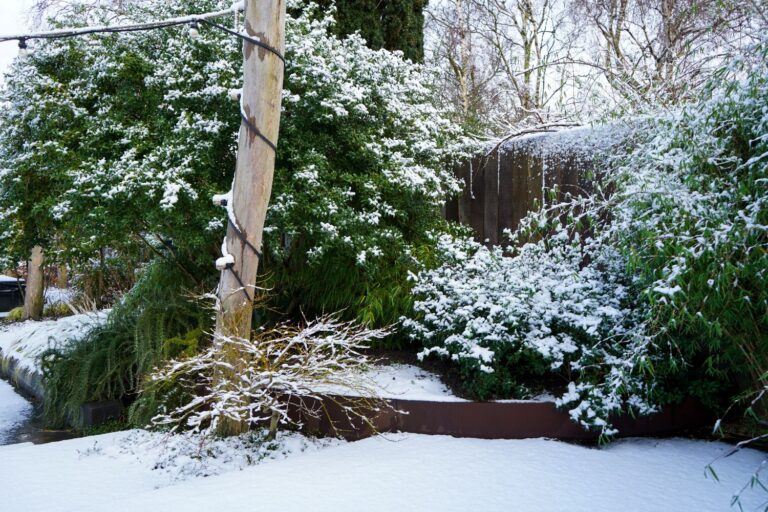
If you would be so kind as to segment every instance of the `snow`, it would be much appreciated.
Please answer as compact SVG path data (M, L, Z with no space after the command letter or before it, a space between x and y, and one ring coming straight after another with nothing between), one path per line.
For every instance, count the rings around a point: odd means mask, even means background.
M511 138L503 142L499 149L505 153L524 150L528 154L535 154L546 159L567 157L574 158L583 162L591 162L596 153L608 151L622 143L630 130L626 124L616 122L608 124L597 124L589 126L581 126L540 133L530 133Z
M407 364L382 364L372 366L365 374L365 379L376 391L380 398L421 401L446 402L466 402L467 400L456 396L442 381L438 375L416 366ZM515 403L535 401L540 402L555 402L555 396L546 393L534 397L529 400L495 400L501 403ZM338 389L330 387L315 390L320 392L350 395L350 391L346 389Z
M77 294L76 290L69 288L49 287L45 289L44 302L49 305L60 304L70 304Z
M388 365L375 365L370 367L363 376L364 380L381 398L411 400L419 400L441 402L461 402L466 400L455 396L442 382L437 375L412 365L404 364L392 364ZM355 395L347 388L342 389L331 386L323 386L315 390L320 393L337 394L350 396Z
M0 274L0 283L14 283L14 284L18 282L16 278Z
M13 358L17 360L21 369L32 371L37 371L37 358L49 347L58 346L85 333L91 328L105 321L108 310L98 312L81 314L62 318L57 320L35 321L28 321L0 327L0 358Z
M433 510L443 512L474 510L489 511L593 511L598 510L703 512L728 510L731 496L745 484L764 455L748 449L715 463L720 482L705 476L704 467L731 447L722 443L686 440L627 439L599 449L541 439L519 440L458 439L445 436L399 435L372 438L352 443L306 444L294 433L282 444L298 447L244 469L237 462L226 472L205 478L177 472L183 479L168 479L173 470L166 457L154 470L156 451L145 441L163 436L133 431L34 446L28 444L0 447L0 494L3 498L3 510L32 512L52 510L52 502L58 512L161 510L201 511L254 509L281 511L352 511ZM743 497L745 510L752 510L767 496L751 489ZM186 465L190 460L180 457L179 464Z
M5 381L0 379L0 445L7 443L13 431L23 423L32 414L32 405L26 400L15 392L12 386Z
M465 400L455 396L442 382L437 375L412 365L402 364L392 364L390 365L372 367L367 376L375 385L383 398L411 400L421 400L441 402L453 402Z

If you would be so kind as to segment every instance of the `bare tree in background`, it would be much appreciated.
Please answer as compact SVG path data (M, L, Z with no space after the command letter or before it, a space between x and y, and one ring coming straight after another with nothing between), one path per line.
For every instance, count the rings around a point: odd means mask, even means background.
M600 67L606 79L614 90L628 101L673 104L685 99L706 81L713 70L738 49L758 37L761 23L754 15L759 4L734 0L574 0L572 6L576 21L590 27L598 34L597 48L593 49L593 64Z
M441 64L435 67L438 71L439 88L443 102L453 106L458 122L469 127L476 127L485 118L496 103L492 84L499 68L499 63L487 49L477 30L479 23L475 0L450 0L438 3L427 11L425 32L429 41L427 45L428 61Z
M481 33L494 55L502 64L499 76L499 86L512 93L513 97L509 103L514 108L505 121L510 124L528 120L542 123L562 115L562 109L553 106L562 101L562 94L570 78L564 67L554 68L553 63L566 61L570 56L573 39L572 32L567 28L565 12L557 9L557 0L477 0L477 7L481 14Z
M441 84L444 98L455 101L462 122L470 127L493 132L506 131L521 124L542 123L561 116L562 109L555 105L563 101L563 92L573 75L563 67L556 68L549 65L567 58L573 38L565 25L567 17L558 0L451 0L429 8L426 29L429 61L439 69L443 80Z
M440 70L440 88L444 100L453 104L461 122L487 134L505 133L536 124L592 120L612 113L675 105L695 96L714 70L764 33L768 26L764 0L444 0L428 7L426 29L427 61Z

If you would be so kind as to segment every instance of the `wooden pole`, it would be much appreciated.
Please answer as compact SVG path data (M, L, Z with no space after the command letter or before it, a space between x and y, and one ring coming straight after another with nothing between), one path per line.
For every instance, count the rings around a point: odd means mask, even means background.
M242 95L243 116L249 121L241 123L236 170L228 210L229 218L236 223L240 232L230 224L224 244L226 254L231 255L231 267L222 270L218 291L219 303L216 325L217 340L223 337L237 337L246 338L250 336L254 289L260 256L242 239L261 251L264 224L271 193L276 151L254 131L254 127L268 140L277 145L279 131L284 64L274 53L248 42L244 42L244 75ZM283 54L285 43L285 0L246 0L244 18L245 32ZM235 435L246 430L248 426L244 423L222 418L218 432L223 435ZM238 371L238 354L222 353L222 358L233 366L233 375Z
M43 312L44 294L44 254L42 246L34 246L32 250L28 266L28 274L26 284L24 306L24 319L40 320Z

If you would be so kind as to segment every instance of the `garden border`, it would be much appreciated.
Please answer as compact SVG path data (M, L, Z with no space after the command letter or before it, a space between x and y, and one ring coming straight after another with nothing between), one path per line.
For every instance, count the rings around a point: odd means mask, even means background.
M355 398L332 396L306 405L322 412L318 418L308 414L294 404L289 413L293 420L301 422L303 432L310 434L341 436L348 440L358 440L380 433L404 432L408 433L491 439L549 438L572 441L597 441L600 432L585 430L570 418L566 410L558 409L554 402L517 400L484 402L464 401L434 401L399 399L386 399L391 407L384 407L377 413L373 410L367 415L372 418L371 425L349 419L340 405ZM611 417L612 424L619 430L618 437L658 436L711 426L715 420L714 416L695 400L688 398L681 403L666 406L658 413L646 416L634 417L627 415ZM40 375L23 369L13 357L2 357L0 351L0 374L28 395L41 401L44 393Z
M15 388L28 396L32 397L41 402L44 397L44 387L42 381L42 376L37 372L23 367L19 360L10 355L5 355L0 349L0 377L9 381Z
M351 422L346 416L337 402L351 399L342 397L324 398L318 405L326 410L318 419L294 409L292 416L302 421L304 433L340 436L350 440L362 439L377 433L405 432L409 433L492 439L550 438L575 441L596 441L599 437L599 431L588 431L572 420L566 410L558 409L554 402L518 401L488 402L436 402L416 400L389 399L392 408L386 408L373 416L372 427L359 421ZM643 417L620 416L612 418L613 425L619 430L618 437L657 436L679 433L686 430L703 428L712 425L715 417L693 399L687 399L681 403L667 406L658 413Z

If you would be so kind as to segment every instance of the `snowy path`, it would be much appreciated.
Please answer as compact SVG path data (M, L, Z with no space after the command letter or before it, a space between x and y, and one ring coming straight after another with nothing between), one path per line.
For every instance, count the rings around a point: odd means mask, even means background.
M32 404L18 394L11 385L0 378L0 445L4 444L10 440L10 435L27 420L32 413ZM3 461L0 461L1 466Z
M764 454L747 450L722 461L716 466L721 482L704 477L704 466L729 446L724 444L684 440L622 440L603 450L544 440L495 440L461 439L439 436L401 435L344 443L208 478L196 478L171 485L145 463L109 449L126 433L121 433L36 446L16 445L0 448L0 508L5 512L33 512L169 510L200 511L226 510L301 511L470 511L619 511L623 512L686 511L728 511L731 494L746 482ZM766 496L757 493L748 495L745 510L752 510Z

